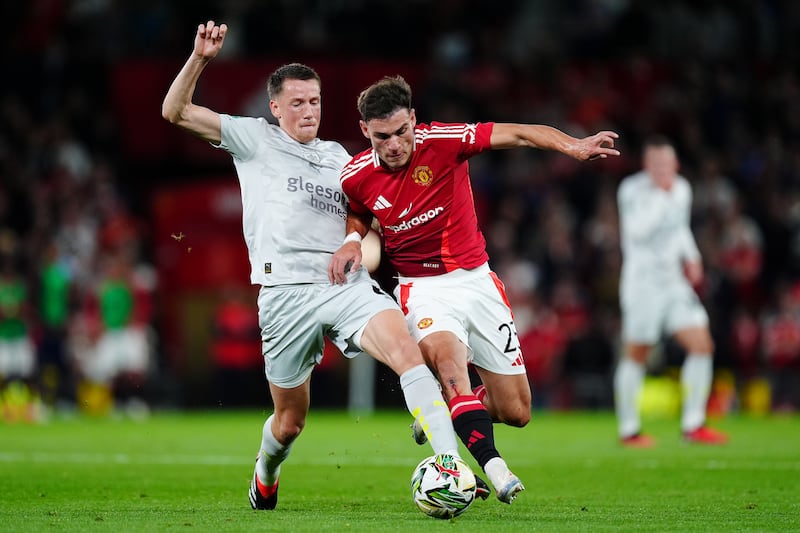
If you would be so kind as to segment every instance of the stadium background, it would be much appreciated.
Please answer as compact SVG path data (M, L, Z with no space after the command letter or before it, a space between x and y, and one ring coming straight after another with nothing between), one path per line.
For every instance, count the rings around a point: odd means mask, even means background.
M552 124L576 136L608 128L620 133L621 158L586 165L533 149L487 154L471 161L476 200L493 265L508 287L538 408L609 408L619 325L617 286L620 256L614 194L619 179L638 168L638 147L647 133L665 133L675 141L695 193L693 224L707 271L706 284L697 288L709 310L717 346L714 408L720 413L738 409L793 410L800 406L800 59L800 4L789 0L644 2L631 0L535 1L445 1L211 1L191 3L39 0L23 4L4 2L0 10L8 26L3 36L0 113L0 247L5 273L15 271L30 289L29 333L39 346L47 400L63 406L75 401L81 378L64 349L90 345L104 326L101 290L108 279L126 285L133 301L126 319L148 329L154 365L132 389L153 406L201 407L267 404L255 329L255 291L247 283L248 265L240 228L239 192L229 156L173 128L159 117L162 95L190 52L195 25L210 18L230 25L223 52L202 75L194 101L225 113L268 116L264 80L274 67L295 59L313 65L323 77L324 115L320 136L339 140L353 153L367 146L358 129L355 99L361 89L383 75L402 74L413 84L419 120L534 122ZM314 378L314 405L342 406L347 402L348 365L333 353ZM375 392L378 404L400 405L395 378L378 369ZM651 363L652 375L668 376L681 355L669 344ZM50 293L44 289L57 264L70 291Z

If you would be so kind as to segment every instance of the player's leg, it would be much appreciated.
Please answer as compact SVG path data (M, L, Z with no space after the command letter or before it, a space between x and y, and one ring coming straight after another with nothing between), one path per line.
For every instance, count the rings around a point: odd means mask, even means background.
M614 376L614 387L615 407L618 425L618 434L622 443L632 447L651 447L654 443L652 438L641 433L641 421L638 403L642 391L646 369L646 361L651 349L652 345L644 343L625 342L623 352L617 365Z
M259 322L262 338L262 351L265 363L265 372L273 402L274 412L263 425L260 446L249 494L251 505L254 509L274 509L277 503L278 484L281 464L289 454L292 444L303 430L310 403L310 377L315 364L321 360L323 347L322 327L314 314L314 300L317 290L312 286L275 289L263 286L258 295Z
M654 438L642 433L639 401L644 383L647 360L653 346L660 341L668 304L668 288L656 287L641 283L633 283L623 278L620 289L620 296L622 316L622 350L615 370L613 382L615 406L620 442L627 447L649 447L655 444Z
M447 403L443 397L439 383L424 362L419 346L408 334L406 322L401 312L385 311L372 318L365 329L361 342L365 349L396 372L399 376L408 409L415 418L411 426L415 441L421 445L430 441L435 454L447 453L459 457L458 445ZM485 500L491 492L487 483L476 474L477 496ZM411 340L413 356L405 353L408 348L406 337ZM391 348L399 341L403 348L399 350ZM410 362L415 365L407 370L403 370ZM391 321L391 325L386 324L386 320ZM395 321L398 316L401 322ZM465 385L468 389L468 380Z
M494 485L498 499L509 504L523 487L518 478L509 472L496 447L491 416L472 390L467 366L469 358L473 353L468 344L467 324L474 318L482 322L482 310L486 305L474 295L490 290L496 297L497 291L491 279L488 265L469 271L458 271L430 280L424 278L411 280L401 279L395 293L405 312L410 331L419 344L426 361L436 374L450 408L454 430ZM509 476L504 475L509 474L515 482L512 487Z
M714 344L708 326L708 316L697 295L687 283L675 290L670 304L666 327L676 341L686 351L686 357L681 370L682 407L681 430L686 441L706 444L721 444L727 441L727 435L705 426L707 404L713 378L713 360Z
M707 328L703 327L690 327L679 330L674 333L674 339L684 348L686 355L681 371L681 384L683 404L682 411L681 429L686 432L696 429L704 424L707 402L713 376L712 354L713 350L713 341Z
M443 399L439 386L430 369L426 366L419 348L413 338L409 335L404 317L398 309L385 309L371 318L361 334L360 343L364 350L393 370L400 378L400 382L408 409L428 438L435 453L448 453L458 456L458 446L447 406Z
M482 294L473 286L475 300L469 311L469 338L473 365L482 383L471 392L481 402L491 422L501 422L517 427L524 427L531 419L531 392L521 351L517 343L512 314L503 295L493 283L487 285L488 292ZM495 487L498 499L509 504L524 487L518 477L511 472L503 458L498 455L487 462L483 468Z
M682 410L681 423L681 429L684 436L688 441L706 444L722 444L727 442L727 436L719 431L706 427L706 411L713 378L713 360L714 345L708 328L704 326L697 326L678 330L674 334L674 339L686 350L686 357L681 370Z
M323 318L323 322L333 326L325 332L329 339L336 344L346 357L353 357L365 351L397 373L409 411L427 432L424 441L430 438L434 452L458 455L458 447L447 406L442 397L439 386L430 370L425 364L416 341L409 334L405 319L395 300L385 293L365 271L361 270L348 279L348 283L343 285L333 285L317 299L316 313Z
M292 444L303 430L310 403L310 378L300 385L292 388L283 388L270 383L270 389L274 406L274 412L263 425L261 442L250 492L251 505L254 509L267 510L274 509L277 503L277 496L281 464L289 455Z
M523 427L529 422L531 414L531 392L512 312L503 283L496 274L487 269L470 284L470 298L463 306L463 317L467 325L468 343L472 351L472 363L483 383L473 391L487 409L494 422L500 422L517 427Z
M500 374L475 366L476 371L481 379L482 385L476 388L474 392L484 405L494 421L516 427L524 427L531 419L531 391L529 382L526 374L520 374L510 375Z
M468 349L455 334L445 331L439 331L424 337L419 343L428 364L434 368L451 411L453 426L459 437L489 478L495 489L498 499L509 504L524 487L516 476L511 473L496 447L491 416L471 389L467 366Z
M472 392L467 367L467 347L452 332L438 331L423 338L419 344L426 361L434 370L441 385L443 394L450 408L453 426L459 437L482 468L491 459L500 455L495 446L491 418L483 405Z

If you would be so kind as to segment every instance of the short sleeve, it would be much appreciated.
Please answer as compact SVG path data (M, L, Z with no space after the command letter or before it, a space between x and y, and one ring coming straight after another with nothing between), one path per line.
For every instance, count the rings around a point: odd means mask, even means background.
M264 119L248 117L239 117L223 114L221 114L221 141L219 145L213 145L228 152L234 157L241 160L249 160L255 155L259 141L263 137L265 124Z

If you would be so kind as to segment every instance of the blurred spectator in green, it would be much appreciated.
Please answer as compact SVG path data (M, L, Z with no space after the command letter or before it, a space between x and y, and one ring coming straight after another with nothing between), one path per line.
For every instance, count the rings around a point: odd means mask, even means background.
M4 419L8 422L29 421L36 421L40 415L38 395L34 386L37 368L36 357L30 329L29 288L18 263L16 237L9 231L3 231L0 235L0 402Z
M75 355L84 381L78 386L79 405L91 414L107 414L116 404L133 416L147 415L148 410L144 389L151 366L151 342L149 328L142 315L137 312L136 304L149 306L148 299L142 297L141 291L147 294L153 286L142 286L142 280L124 249L104 253L101 258L101 277L88 301L84 311L90 322L93 315L98 321L96 343L91 342L93 335Z
M73 305L73 284L72 273L68 263L59 253L55 244L51 243L43 252L38 278L38 291L40 335L38 349L40 369L39 376L40 389L44 403L51 408L61 403L70 403L74 401L73 374L67 355L67 335L68 323Z

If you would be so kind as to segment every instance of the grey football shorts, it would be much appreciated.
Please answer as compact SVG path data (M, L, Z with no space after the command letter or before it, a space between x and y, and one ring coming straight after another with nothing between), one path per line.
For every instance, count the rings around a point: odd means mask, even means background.
M292 285L261 288L258 298L259 320L266 377L272 384L284 388L292 388L300 385L309 377L315 365L322 361L324 348L324 337L328 337L346 357L351 358L363 352L360 342L362 332L369 320L381 311L399 308L396 302L380 288L363 268L348 277L348 282L342 285L325 283Z

